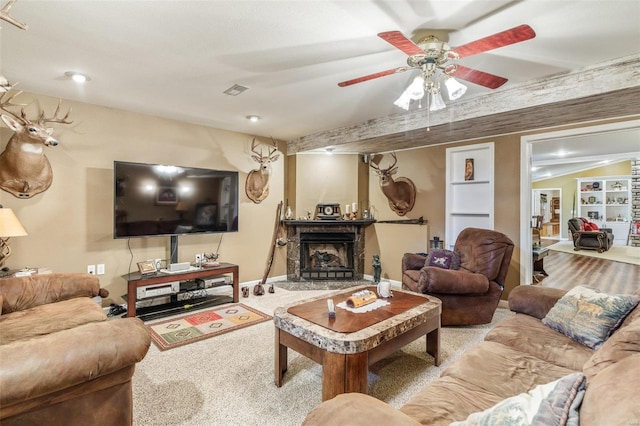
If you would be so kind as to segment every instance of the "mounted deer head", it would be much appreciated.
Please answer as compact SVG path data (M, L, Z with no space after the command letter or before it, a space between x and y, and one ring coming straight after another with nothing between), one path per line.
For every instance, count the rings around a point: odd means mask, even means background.
M71 124L67 119L71 110L62 117L58 117L61 102L59 102L54 114L51 118L45 118L43 111L37 121L33 122L27 118L23 107L19 115L6 108L20 106L10 102L23 92L19 91L13 95L5 92L0 99L0 118L14 132L5 149L0 155L0 188L19 198L29 198L48 189L52 182L53 173L49 162L44 153L44 146L57 146L60 142L52 136L54 129L45 127L45 123L56 123Z
M404 177L400 177L394 180L391 175L396 175L398 168L394 166L398 163L395 153L390 153L393 159L393 163L385 169L381 169L374 162L370 162L371 167L379 177L379 183L384 195L387 197L390 208L400 216L404 216L407 212L411 211L414 205L416 192L415 186L411 180Z
M269 146L268 154L264 155L262 147L259 153L256 149L259 144L254 137L251 147L251 151L255 154L251 156L259 165L258 168L250 171L247 177L245 187L245 191L247 195L254 203L258 204L269 196L269 183L271 172L271 165L280 157L277 153L277 146L276 142L272 137L273 146Z

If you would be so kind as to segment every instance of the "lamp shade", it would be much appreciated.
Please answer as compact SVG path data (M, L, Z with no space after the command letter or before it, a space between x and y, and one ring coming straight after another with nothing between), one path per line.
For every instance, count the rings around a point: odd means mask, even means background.
M21 236L27 235L26 231L10 208L0 208L0 237L5 238Z
M459 82L453 77L449 77L445 82L450 100L456 100L460 98L467 91L467 87Z

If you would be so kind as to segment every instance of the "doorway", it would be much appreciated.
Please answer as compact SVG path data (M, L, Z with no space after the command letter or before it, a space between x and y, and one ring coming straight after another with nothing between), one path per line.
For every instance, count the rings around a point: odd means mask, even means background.
M541 216L541 226L539 230L541 239L560 240L560 236L561 224L563 223L561 206L562 204L562 188L534 188L532 192L531 207L532 205L532 216Z
M610 141L618 133L625 134L629 133L633 135L640 132L640 119L627 121L589 126L565 130L522 136L521 141L520 186L520 200L521 204L520 217L520 241L521 245L520 256L520 285L531 284L532 280L533 264L532 265L533 256L532 251L523 248L532 246L531 224L532 210L532 168L533 148L535 144L552 141L568 137L586 137L590 136L599 138L600 144L586 144L585 149L593 147L611 151L611 143L602 143L602 141ZM633 139L627 143L629 152L633 151L634 155L622 152L617 156L634 159L637 155L637 139ZM602 160L605 154L593 155L593 159ZM607 158L617 158L615 154L606 154ZM567 162L567 158L556 161L561 164ZM564 210L568 212L573 208L566 205Z

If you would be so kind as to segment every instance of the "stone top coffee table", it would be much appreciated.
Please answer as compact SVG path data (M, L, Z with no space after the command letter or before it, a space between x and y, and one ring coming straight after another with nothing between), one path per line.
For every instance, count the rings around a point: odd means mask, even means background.
M390 304L365 313L354 313L335 306L336 318L328 318L327 300L332 299L336 305L345 300L355 292L364 289L375 291L375 287L365 287L351 289L277 308L274 313L275 335L275 384L282 387L283 375L287 369L287 347L322 365L322 401L328 400L341 393L354 392L367 393L368 383L367 375L369 366L393 353L421 336L426 335L426 351L433 356L435 365L440 365L439 349L441 305L440 299L394 288L394 297L387 299Z

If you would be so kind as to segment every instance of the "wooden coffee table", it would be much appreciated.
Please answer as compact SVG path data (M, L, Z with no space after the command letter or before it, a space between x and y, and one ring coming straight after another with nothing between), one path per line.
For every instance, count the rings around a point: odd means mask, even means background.
M336 307L336 318L328 318L327 299L332 299L336 305L345 300L356 291L364 289L375 291L375 287L365 286L343 291L277 308L274 313L275 335L275 385L281 388L283 381L283 376L287 369L287 347L322 365L322 401L328 400L341 393L354 392L367 393L368 383L367 375L369 366L393 353L421 336L426 335L426 351L433 356L435 365L440 365L439 343L440 331L441 303L439 299L412 292L394 289L394 297L387 299L391 304L366 313L355 313Z

